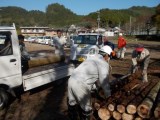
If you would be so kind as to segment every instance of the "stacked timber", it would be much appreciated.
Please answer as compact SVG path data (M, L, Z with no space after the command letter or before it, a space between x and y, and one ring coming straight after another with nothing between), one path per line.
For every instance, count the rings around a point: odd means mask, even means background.
M148 95L147 96L138 107L137 109L138 115L142 117L143 118L150 118L151 110L152 108L158 93L160 88L160 80L153 89L152 87L152 89Z
M153 105L154 104L155 104L156 97L160 88L160 82L157 80L153 80L146 83L144 83L136 77L134 76L130 76L132 77L127 77L127 83L123 81L124 85L123 85L120 83L117 84L120 85L121 85L121 87L117 87L118 89L113 92L112 96L107 99L108 100L98 101L93 101L95 102L93 107L95 108L94 111L95 114L97 111L97 115L96 119L107 120L141 120L144 118L150 118L150 114L152 109L154 108ZM159 113L160 107L160 103L157 103L156 108L154 111L155 117L155 118L159 118L160 114ZM101 97L103 92L99 92Z

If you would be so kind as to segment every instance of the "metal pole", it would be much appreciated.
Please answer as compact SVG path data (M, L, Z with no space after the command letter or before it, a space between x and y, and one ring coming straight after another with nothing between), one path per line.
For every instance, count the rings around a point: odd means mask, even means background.
M99 30L100 18L100 12L98 10L97 14L98 12L97 24L98 22L98 28Z
M132 22L131 24L132 20L132 17L130 15L130 34L131 36L131 32Z

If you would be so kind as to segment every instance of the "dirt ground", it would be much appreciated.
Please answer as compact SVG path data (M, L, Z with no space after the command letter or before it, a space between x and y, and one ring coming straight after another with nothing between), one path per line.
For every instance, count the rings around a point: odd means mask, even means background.
M62 81L61 83L57 81L53 82L53 83L25 92L20 92L23 90L19 89L17 90L18 94L18 98L14 98L11 102L10 106L9 106L5 109L0 111L0 120L67 120L67 83L68 77L61 80ZM131 66L131 53L134 48L135 44L140 43L144 44L144 46L150 50L151 55L151 59L150 63L149 70L156 70L160 71L160 42L151 42L147 41L143 42L139 41L130 41L127 46L127 50L125 60L121 61L122 60L111 60L110 63L112 67L112 69L110 79L114 79L122 76L128 73ZM30 53L33 58L40 57L46 57L52 55L53 55L54 47L49 46L45 45L26 43L26 45ZM155 79L159 79L160 81L160 74L154 73L150 73L148 76L149 80ZM65 51L69 51L68 47Z

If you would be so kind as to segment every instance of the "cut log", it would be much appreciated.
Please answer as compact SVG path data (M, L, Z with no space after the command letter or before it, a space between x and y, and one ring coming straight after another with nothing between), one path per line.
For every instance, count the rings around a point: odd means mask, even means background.
M107 107L109 111L113 112L114 111L116 107L116 103L112 103L108 104L108 107Z
M135 98L129 102L129 103L126 108L127 112L127 113L131 114L135 114L137 111L137 106L142 102L144 98L154 86L157 82L158 81L154 81L150 83L146 83L143 87L144 88L139 91L140 93L137 94L137 92Z
M133 120L134 118L134 116L130 114L124 113L122 115L122 120Z
M155 108L154 113L154 117L156 118L160 118L160 96L159 98L160 94L160 90L159 92L159 96L157 97L159 97L157 101L158 102Z
M117 105L117 111L121 113L124 113L125 111L125 106L123 105Z
M100 108L98 111L98 115L101 120L106 120L110 119L111 115L109 111L109 110L104 107Z
M121 113L120 113L117 111L113 111L113 118L116 120L120 120L122 117Z
M141 117L137 117L133 120L143 120Z
M155 109L154 112L155 119L156 118L160 118L160 102Z
M45 58L32 59L28 61L29 67L29 68L38 67L36 66L41 66L54 63L59 62L61 61L61 57L59 56L55 56L57 55Z
M159 90L160 88L160 81L159 81L150 92L140 105L138 106L137 111L138 115L142 117L143 118L150 118L150 115L151 109L156 98Z

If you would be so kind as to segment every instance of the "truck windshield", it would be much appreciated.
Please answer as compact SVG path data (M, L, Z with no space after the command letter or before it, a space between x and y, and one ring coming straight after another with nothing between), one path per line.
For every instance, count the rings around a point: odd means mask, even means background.
M74 39L74 44L86 44L95 45L97 41L97 36L95 35L78 35L78 37L76 37L75 41Z

